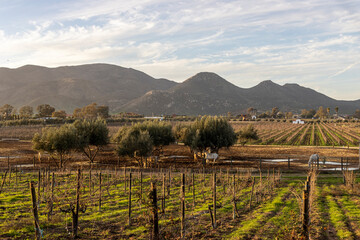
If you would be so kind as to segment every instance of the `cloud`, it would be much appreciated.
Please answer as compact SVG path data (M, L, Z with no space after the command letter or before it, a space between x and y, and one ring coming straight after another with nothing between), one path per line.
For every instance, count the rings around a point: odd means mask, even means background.
M348 69L357 70L360 57L359 35L360 23L360 5L354 0L335 1L315 0L293 1L288 0L260 1L231 0L185 1L150 0L119 1L109 0L99 1L87 0L79 1L61 1L47 8L34 14L28 13L26 23L17 21L17 25L30 25L27 29L13 32L5 28L7 19L0 17L0 42L0 64L10 67L18 67L29 63L49 66L70 65L95 62L107 62L140 69L156 77L164 77L181 82L199 71L209 71L216 72L239 86L249 87L265 79L271 79L279 83L292 82L325 86L329 78L338 77L345 73L349 82L357 78ZM345 96L341 92L337 96Z

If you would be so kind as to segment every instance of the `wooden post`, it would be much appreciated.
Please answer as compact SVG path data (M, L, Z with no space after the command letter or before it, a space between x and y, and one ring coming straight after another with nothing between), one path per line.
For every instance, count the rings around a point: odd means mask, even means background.
M5 173L3 177L2 182L0 189L0 194L2 191L3 187L5 184L6 178L8 171L5 171Z
M33 167L35 170L35 156L33 156Z
M101 210L101 204L102 190L102 176L100 171L99 178L99 213Z
M181 186L181 238L184 238L185 232L185 175L186 174L182 173L181 178L182 185Z
M126 167L124 167L123 176L124 174L124 192L126 193L127 186L126 171Z
M250 198L249 209L251 210L252 204L253 194L254 192L255 180L256 182L255 177L253 177L252 188Z
M235 173L233 176L233 219L237 218L236 217L236 191L235 186L236 188Z
M341 171L343 171L343 157L341 157Z
M288 157L288 169L290 169L290 157Z
M78 227L78 220L80 204L80 197L81 179L81 171L82 170L78 169L77 180L76 201L76 205L75 209L72 209L73 220L72 225L73 230L72 234L75 239L77 237Z
M39 169L38 174L38 186L37 184L38 190L38 200L37 198L38 204L38 209L40 204L41 190L40 192L41 188L41 172Z
M32 207L34 219L34 225L35 229L36 237L37 240L41 239L41 231L39 223L39 219L37 205L36 194L33 180L31 183L30 181L30 187L32 203Z
M307 189L305 190L303 190L303 217L302 226L303 234L305 238L305 239L309 239L309 228L308 230L309 224L309 190Z
M171 190L171 167L170 167L168 175L169 175L168 179L169 178L168 193L168 197L170 198Z
M166 191L166 181L165 183L166 178L166 174L164 172L163 176L163 180L162 191L162 213L165 213L165 203L166 195L165 197Z
M140 171L140 201L142 202L143 187L142 185L143 181L143 173L141 169Z
M10 169L10 162L9 158L10 160L9 156L7 157L8 169Z
M90 167L89 174L89 196L91 196L92 192L92 171Z
M262 160L260 156L259 163L259 168L261 172L262 166Z
M128 208L128 221L130 227L131 225L131 197L132 181L131 183L132 179L132 174L130 171L129 178L129 193Z
M53 213L53 206L54 194L55 178L54 172L52 173L51 188L51 196L49 210L48 217L48 221L50 221L51 216Z
M216 228L217 227L216 220L216 172L214 172L213 175L213 217L214 221L213 228Z
M157 196L156 187L155 183L151 182L151 186L150 199L152 199L151 206L152 211L153 215L152 224L153 222L152 236L151 240L158 240L159 238L159 232L158 219L158 215Z
M194 171L192 174L192 186L193 184L192 188L193 202L193 207L195 210L196 203L195 188L195 180Z

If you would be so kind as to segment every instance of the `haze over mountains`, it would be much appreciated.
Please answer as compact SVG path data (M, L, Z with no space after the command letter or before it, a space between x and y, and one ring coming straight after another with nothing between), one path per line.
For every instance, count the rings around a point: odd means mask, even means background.
M320 106L334 108L339 107L339 113L352 114L356 109L360 109L360 100L352 101L339 101L326 96L311 89L294 84L279 85L269 80L263 82L251 88L241 88L234 85L214 73L203 72L197 74L181 83L177 83L166 79L156 79L142 72L129 68L106 64L89 64L85 65L50 68L28 65L16 69L0 68L0 105L10 104L18 108L24 105L29 105L35 107L40 104L47 103L59 110L66 110L69 114L77 107L82 107L93 102L100 104L108 105L113 113L125 111L140 113L147 115L174 114L196 115L201 114L225 114L229 112L236 114L246 112L246 108L253 107L263 112L277 106L281 111L288 111L299 112L303 109L316 109Z

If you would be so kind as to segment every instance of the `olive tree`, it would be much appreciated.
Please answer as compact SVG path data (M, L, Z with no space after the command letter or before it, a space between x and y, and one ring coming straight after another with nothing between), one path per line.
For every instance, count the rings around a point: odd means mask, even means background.
M70 155L76 144L77 139L76 138L75 129L72 125L66 124L60 127L56 128L52 127L44 128L41 134L36 133L32 140L33 145L33 149L42 152L46 152L50 154L51 158L55 163L58 168L63 168L66 162L70 159Z
M184 144L190 147L191 151L198 151L203 153L206 149L210 149L211 152L218 152L220 148L226 147L227 148L233 145L236 141L236 135L232 127L227 120L221 117L203 116L202 118L198 119L193 123L189 127L184 138Z
M151 145L152 146L150 155L155 157L156 160L161 155L163 146L169 145L171 143L175 141L172 131L172 126L166 123L157 121L152 121L148 122L139 123L135 124L130 127L123 128L119 130L119 132L115 135L114 140L121 146L129 146L122 144L122 141L129 141L137 143L136 141L144 140L146 134L148 134L150 139ZM143 144L139 144L135 146L141 147ZM141 138L142 138L135 141L133 138ZM144 144L145 147L149 145ZM132 139L126 139L130 137ZM124 155L123 153L118 155ZM139 149L136 151L140 151ZM132 150L129 152L133 152ZM128 156L128 154L124 154Z
M125 127L121 128L117 134L116 139L118 145L116 151L119 156L127 156L135 159L138 163L140 167L147 166L148 161L147 161L153 151L153 142L148 131L141 130L133 126L129 127Z
M105 121L100 119L95 120L78 120L73 123L75 130L77 140L76 145L77 150L81 151L89 160L90 164L93 163L96 156L103 146L107 145L109 142L109 136L108 138L109 131Z

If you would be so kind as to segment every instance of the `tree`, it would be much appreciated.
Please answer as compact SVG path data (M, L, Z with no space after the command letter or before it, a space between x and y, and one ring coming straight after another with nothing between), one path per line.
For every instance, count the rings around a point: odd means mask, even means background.
M182 142L182 144L185 140L187 134L189 130L189 126L186 126L184 125L179 124L175 126L174 131L174 136L177 142Z
M77 118L96 119L100 117L101 118L105 119L109 117L109 107L104 105L99 106L95 103L93 103L81 108L76 108L73 113L73 117Z
M151 139L152 144L154 148L151 154L153 156L159 157L162 152L162 147L174 142L175 140L174 136L172 132L172 126L169 124L164 122L156 121L152 121L148 122L138 123L131 126L134 132L148 132L149 135ZM118 133L114 136L115 141L119 143L125 133L123 129L120 129Z
M293 117L293 113L291 112L286 112L285 115L286 119L292 119Z
M77 141L76 148L84 154L89 160L90 164L93 163L96 156L103 146L107 145L109 142L109 136L108 138L109 131L106 124L105 120L96 119L98 120L76 120L73 124L76 133Z
M49 153L51 157L54 161L58 168L63 168L67 160L69 160L71 151L73 150L76 145L76 141L77 141L75 132L75 128L72 125L66 124L58 128L47 128L43 129L41 135L37 133L34 136L32 140L33 144L33 149L41 152L45 151Z
M318 110L319 111L317 111L315 116L320 118L321 119L325 118L327 114L326 113L326 112L322 106L320 106Z
M239 141L243 146L247 143L252 140L258 140L259 138L257 132L257 131L252 124L250 124L244 129L239 130L236 134Z
M127 156L136 159L140 167L147 166L147 159L153 151L153 145L152 140L148 131L141 130L136 127L133 126L129 127L124 127L120 129L116 137L118 146L116 151L119 156Z
M276 118L279 111L280 110L276 107L272 108L271 116L272 118Z
M353 115L353 119L354 118L360 119L360 111L358 108Z
M337 114L338 116L339 108L340 107L335 107L336 116Z
M19 109L19 114L21 118L28 118L32 117L33 113L33 108L30 106L24 106Z
M219 117L204 116L191 124L187 132L183 143L191 148L189 149L198 151L203 152L209 147L211 151L218 152L220 148L225 147L229 147L233 145L236 141L236 135L232 127L226 119Z
M327 107L326 111L327 113L327 117L330 117L330 107Z
M8 104L3 105L0 109L0 112L4 119L10 119L11 117L12 112L14 108L14 107Z
M37 112L38 110L39 117L50 117L55 110L56 109L48 104L42 104L37 106Z
M52 117L60 118L65 119L66 117L66 112L63 110L58 110L60 111L55 111L52 113Z

